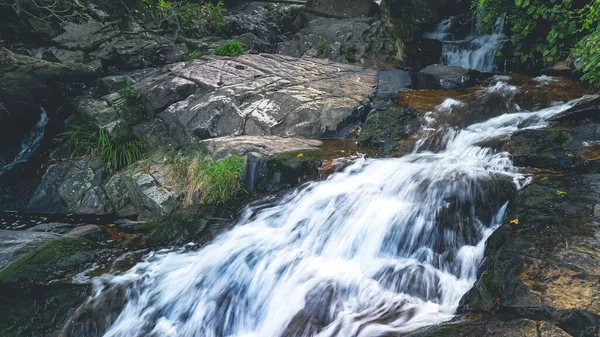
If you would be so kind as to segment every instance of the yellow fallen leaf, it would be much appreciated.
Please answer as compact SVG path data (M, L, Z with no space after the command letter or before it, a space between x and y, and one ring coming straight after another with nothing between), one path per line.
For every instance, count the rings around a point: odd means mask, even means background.
M113 227L117 226L113 223L109 224L109 227Z
M557 195L562 196L567 194L568 193L560 190L556 190Z
M298 157L302 157L305 155L302 153L298 153L297 157L298 155Z
M516 218L512 220L511 219L510 224L518 225L519 223L519 222L518 218Z

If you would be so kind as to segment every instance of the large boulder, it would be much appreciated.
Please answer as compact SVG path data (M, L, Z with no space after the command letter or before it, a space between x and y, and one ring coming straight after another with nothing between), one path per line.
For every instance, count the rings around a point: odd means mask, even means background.
M202 139L233 135L276 135L315 137L343 137L349 126L358 123L369 112L365 105L374 89L376 71L314 59L300 59L276 55L246 55L233 59L214 59L206 61L176 64L168 68L172 73L195 83L199 88L193 95L170 106L158 116L178 142L186 145L192 139Z

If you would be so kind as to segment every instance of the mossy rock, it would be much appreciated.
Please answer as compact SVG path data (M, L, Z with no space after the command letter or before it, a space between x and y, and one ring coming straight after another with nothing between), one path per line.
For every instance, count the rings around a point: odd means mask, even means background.
M370 114L362 127L358 142L358 146L367 146L380 148L384 149L384 154L389 154L397 148L402 140L406 138L411 134L418 131L420 126L416 112L412 109L404 108L389 107L379 110L377 110Z
M79 238L64 237L48 243L12 262L0 271L0 284L7 284L20 282L45 283L65 277L68 274L80 268L88 262L93 260L99 247L98 245L88 240Z
M186 218L180 215L184 213L170 217L171 220L154 226L154 230L149 234L146 240L146 244L150 247L158 247L176 244L182 244L197 239L200 234L207 226L208 221L207 217L190 215Z
M266 171L259 183L259 189L265 191L275 191L296 186L308 180L319 178L319 167L321 160L322 151L318 150L309 150L307 151L293 151L278 155L268 160Z

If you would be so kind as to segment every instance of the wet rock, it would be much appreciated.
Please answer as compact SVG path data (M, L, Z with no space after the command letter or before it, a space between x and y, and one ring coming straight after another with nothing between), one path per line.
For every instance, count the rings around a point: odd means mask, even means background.
M551 118L550 121L562 125L577 125L589 123L600 123L600 114L598 113L600 110L600 95L588 95L583 99L569 109Z
M396 98L399 92L410 90L409 88L412 86L412 80L409 72L404 70L394 69L384 70L378 72L378 79L377 90L375 96L378 97L383 97Z
M571 170L593 172L598 171L600 161L600 124L588 124L569 128L558 126L546 129L523 130L515 133L506 139L497 141L495 145L488 144L510 153L517 166L532 167L556 170Z
M48 232L60 234L65 234L72 230L75 226L72 224L63 223L55 222L50 222L52 223L40 224L35 226L28 229L26 230L28 231L39 232Z
M544 320L534 320L523 318L517 318L512 320L500 319L490 316L484 316L483 318L467 319L458 322L427 328L422 331L411 333L407 336L416 337L469 337L473 336L482 337L504 336L509 337L567 337L572 336L552 323Z
M86 225L78 226L69 231L66 235L70 237L78 238L82 238L97 242L103 240L106 236L102 229L97 225L88 224Z
M469 87L477 84L477 80L482 78L481 73L475 70L454 66L447 66L436 64L427 67L418 72L416 79L415 88L420 89L452 89L462 87Z
M38 247L61 238L60 235L48 233L39 233L28 231L16 231L0 230L0 270L12 262L35 250Z
M0 236L14 239L1 241L5 244L2 255L2 260L8 262L0 271L0 284L16 283L18 282L43 284L64 277L77 271L85 269L86 263L92 262L98 247L90 241L84 239L67 237L55 234L24 231L18 234L14 232L0 231Z
M98 200L88 193L88 198L83 202L87 192L95 187L99 186L103 176L103 163L97 159L93 158L91 159L86 159L63 162L49 166L40 184L29 201L28 207L28 211L57 213L80 212L89 212L92 208L94 213L99 212L103 209Z
M242 136L238 137L222 137L205 140L198 142L199 146L209 152L214 159L219 159L235 155L240 156L244 156L251 153L255 155L266 157L271 157L282 153L305 151L318 149L322 145L321 141L309 139L297 138L286 138L271 136L260 137L254 136Z
M154 228L146 238L147 245L151 247L158 247L166 245L183 244L192 241L204 241L199 239L204 231L208 230L209 218L206 216L182 213L172 215L169 219L153 226Z
M600 295L597 284L600 261L597 256L597 238L600 232L600 225L593 215L593 208L600 200L599 174L581 174L540 180L524 188L519 194L503 225L488 239L485 261L479 272L480 278L472 289L462 300L462 312L485 312L500 313L537 320L548 320L571 336L595 336L599 333L600 318L597 314L600 309Z
M309 0L306 4L306 9L320 15L332 17L364 17L373 16L378 13L378 6L373 1L367 0Z
M304 150L300 151L292 151L276 155L267 159L264 165L255 165L260 169L253 173L257 177L255 189L259 191L271 192L296 186L302 183L319 177L319 170L321 163L321 157L318 150L307 151Z
M419 118L415 111L410 109L390 106L383 106L385 107L375 109L370 113L361 129L358 141L358 146L370 146L382 148L385 154L389 154L398 148L400 142L410 135L419 131L421 125L418 119Z

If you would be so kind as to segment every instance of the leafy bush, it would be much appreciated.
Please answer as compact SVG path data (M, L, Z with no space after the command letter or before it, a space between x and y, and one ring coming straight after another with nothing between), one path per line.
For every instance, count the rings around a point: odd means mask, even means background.
M326 41L320 41L317 45L317 57L328 57L331 51L330 44Z
M104 161L109 172L113 172L122 168L128 166L141 159L144 154L145 144L140 140L135 139L121 140L112 140L104 130L99 130L87 125L71 125L68 130L61 134L67 144L71 147L71 151L75 154L89 154L98 156Z
M199 59L203 57L205 55L203 51L199 50L194 50L186 55L185 60L186 61L190 61L195 59Z
M233 56L231 57L239 56L243 54L245 50L243 46L239 40L231 40L233 41L228 41L223 44L223 45L216 48L214 54L218 56Z

